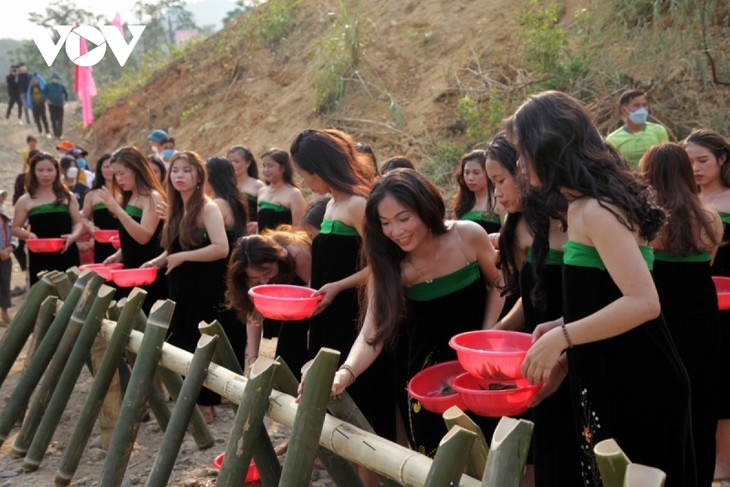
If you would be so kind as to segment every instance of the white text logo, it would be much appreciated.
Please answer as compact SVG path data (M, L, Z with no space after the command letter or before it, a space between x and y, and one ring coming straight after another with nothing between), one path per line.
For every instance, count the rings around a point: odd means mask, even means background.
M92 66L98 63L105 55L108 44L120 65L124 66L146 26L142 25L127 25L133 37L128 45L119 28L113 25L95 27L83 25L75 27L66 25L55 27L60 37L57 43L54 43L46 28L42 26L34 26L31 33L34 41L46 63L50 67L56 58L64 42L66 53L72 62L79 66ZM97 46L82 55L80 51L80 41L81 37Z

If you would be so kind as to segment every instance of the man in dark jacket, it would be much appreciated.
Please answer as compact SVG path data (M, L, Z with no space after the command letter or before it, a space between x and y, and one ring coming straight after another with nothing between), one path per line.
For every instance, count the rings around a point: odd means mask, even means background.
M17 65L12 65L6 78L8 97L8 106L6 114L6 120L8 120L13 107L16 103L18 106L18 118L21 122L22 109L16 76L17 76Z
M46 85L43 90L43 95L48 103L52 127L54 136L60 139L62 137L63 127L64 105L69 96L66 87L61 81L58 73L54 72L51 77L50 81Z
M30 107L28 106L27 99L27 94L30 82L30 75L24 62L18 65L18 70L16 78L21 106L25 114L26 122L29 126L31 124L29 112Z

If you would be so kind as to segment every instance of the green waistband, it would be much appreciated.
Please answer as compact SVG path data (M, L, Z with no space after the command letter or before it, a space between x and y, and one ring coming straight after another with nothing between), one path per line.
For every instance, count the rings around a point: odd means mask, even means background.
M563 265L564 252L550 248L548 252L547 258L545 264L550 265ZM526 258L527 262L532 262L532 247L528 245L526 252Z
M141 218L143 213L142 209L137 207L130 204L127 204L125 208L125 212L131 216Z
M499 215L481 210L471 210L460 217L460 220L481 221L499 224L500 222Z
M289 208L269 202L265 201L259 201L258 204L259 210L264 209L271 210L277 212L285 212L290 210Z
M697 253L692 254L684 256L674 256L670 255L667 251L663 250L658 250L654 252L656 262L657 261L672 262L709 262L711 259L711 253L708 251Z
M92 208L93 210L97 210L106 209L107 207L102 203L96 203Z
M723 223L730 223L730 213L723 212L719 212L719 214Z
M593 247L576 241L568 241L563 245L564 253L563 262L568 265L597 268L601 270L605 270L605 266L600 257L597 250ZM649 270L653 270L654 254L653 249L649 246L640 244L639 248Z
M332 234L344 236L357 236L358 234L357 230L353 227L349 226L338 220L330 220L326 219L322 221L320 231L324 234Z
M68 213L69 207L65 204L48 203L39 205L29 210L28 216L51 213Z
M427 301L441 297L455 292L468 286L476 280L481 278L480 270L477 262L475 261L447 275L436 278L431 281L418 283L404 289L405 296L414 301Z

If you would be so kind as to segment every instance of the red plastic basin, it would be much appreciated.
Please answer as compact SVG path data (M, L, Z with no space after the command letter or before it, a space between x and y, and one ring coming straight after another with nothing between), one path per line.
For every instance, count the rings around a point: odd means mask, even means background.
M110 239L113 237L119 237L119 231L114 229L95 229L94 232L94 237L97 242L102 243L110 243Z
M454 390L448 391L456 377L466 372L457 360L452 360L434 365L420 371L409 380L407 389L410 396L419 401L422 407L431 412L441 414L454 405L467 410L459 394Z
M79 266L79 270L83 271L87 270L91 270L97 273L101 276L107 281L112 281L112 271L114 270L123 269L123 263L111 263L107 264L99 263L95 263L93 264L87 264Z
M260 474L256 465L253 459L251 460L248 471L245 479L245 483L251 483L260 480ZM223 463L225 453L220 453L213 461L213 467L216 469L220 469Z
M466 407L473 412L480 415L492 417L513 416L526 411L531 401L542 385L531 385L526 379L506 380L480 379L467 372L458 376L453 383L453 387L460 395ZM495 383L518 387L515 389L490 390L489 385Z
M154 266L152 267L124 269L112 270L112 279L115 284L120 287L127 287L142 286L152 284L156 279L159 268Z
M38 238L34 239L27 239L26 242L29 250L36 253L52 253L61 251L65 245L65 239L61 238Z
M109 240L109 244L110 242L113 248L118 250L121 246L121 242L118 236L114 237L111 237Z
M730 309L730 277L718 276L713 276L712 278L715 285L717 291L718 301L718 305L720 310L725 310Z
M458 359L464 369L476 377L480 378L501 380L522 378L521 366L527 351L532 343L532 336L528 333L500 330L477 330L454 335L448 344L456 350Z
M268 284L252 287L248 293L253 301L255 308L266 318L285 321L296 321L310 317L323 295L312 296L315 290L307 287L291 285Z

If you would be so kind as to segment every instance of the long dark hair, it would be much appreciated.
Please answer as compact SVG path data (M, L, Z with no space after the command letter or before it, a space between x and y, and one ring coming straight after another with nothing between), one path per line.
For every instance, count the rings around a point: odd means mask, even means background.
M677 143L663 143L649 148L640 160L640 169L643 177L655 190L658 204L667 211L667 220L663 230L665 238L665 249L670 255L679 257L702 252L709 247L718 244L708 215L699 199L699 191L694 179L692 165L686 151ZM709 241L704 241L700 236L704 233Z
M42 161L48 161L52 163L56 171L56 176L52 184L52 190L56 198L54 204L69 204L71 199L72 194L61 179L61 169L59 161L51 154L46 152L39 152L30 158L29 163L29 171L26 180L26 191L30 194L31 198L35 198L38 187L38 180L35 171L36 166Z
M573 190L583 196L595 198L600 205L612 213L618 221L631 231L637 231L645 240L652 241L664 221L664 212L654 203L649 187L629 170L621 156L603 140L586 109L574 98L561 92L548 91L529 97L507 122L508 131L529 171L535 171L547 194L559 193L563 189ZM623 210L618 212L608 205L613 205Z
M102 188L105 184L105 180L103 174L102 168L104 163L112 157L110 152L105 153L97 160L95 168L95 176L93 185L91 189L98 189Z
M261 155L261 158L268 157L281 166L283 170L283 178L284 182L293 187L297 187L297 185L293 179L293 170L290 155L285 151L280 149L272 148ZM269 184L267 180L266 184Z
M125 146L112 153L111 159L111 163L120 163L135 174L135 180L137 191L140 195L148 196L155 190L161 195L163 199L167 198L166 192L152 170L151 164L145 155L137 148L133 146ZM118 185L115 178L112 182L112 193L122 195L122 207L126 206L132 195L131 191L123 191Z
M238 238L245 235L248 218L247 203L237 188L235 172L231 162L227 159L222 157L214 156L205 161L205 165L207 169L208 176L207 180L216 197L224 200L229 204L234 218L233 233L234 237Z
M204 192L204 186L206 179L206 170L201 158L197 153L191 151L175 152L170 161L170 170L167 175L167 185L170 189L167 215L162 232L161 246L169 251L173 242L179 237L179 242L182 249L187 250L199 246L202 241L201 232L201 218L206 199ZM186 206L183 201L180 193L174 189L172 182L172 167L179 160L185 160L196 172L197 184L189 198Z
M245 161L249 162L247 169L247 176L258 179L258 171L257 162L253 154L246 146L242 145L235 145L228 149L227 155L233 152L240 154Z
M715 156L719 164L724 155L724 161L720 168L720 175L722 183L726 187L730 187L730 142L716 131L709 129L695 129L684 139L683 144L685 147L690 143L701 146L709 150Z
M353 139L346 133L330 129L326 130L306 129L299 134L293 142L290 149L290 153L294 161L300 168L309 173L316 174L330 187L343 193L353 195L368 196L374 177L374 171L366 156L356 151Z
M247 272L248 267L259 268L267 264L278 263L278 272L271 282L282 284L292 283L296 277L296 270L294 260L285 248L289 245L310 246L311 242L305 232L295 230L290 227L280 227L275 230L268 229L261 234L255 234L239 238L234 247L229 260L226 281L227 285L226 296L226 303L229 309L234 309L243 323L253 311L253 305L248 294L250 287Z
M452 205L453 211L456 218L460 218L470 210L476 202L476 196L474 192L469 189L465 181L464 176L465 165L469 162L477 162L481 167L486 176L486 163L487 155L484 150L478 149L462 155L459 161L458 167L454 174L455 179L458 185L458 191L453 200ZM488 201L486 211L493 212L496 204L496 201L494 197L493 188L487 178Z
M398 327L406 313L406 305L401 282L401 263L407 254L399 246L383 233L378 207L386 196L391 196L402 205L415 213L432 233L436 235L444 234L448 230L444 223L445 213L445 205L441 194L436 186L424 176L414 170L399 168L389 172L375 183L365 209L363 250L366 262L370 267L372 288L371 305L377 330L370 344L384 343L388 345L394 344L398 335ZM362 314L366 308L367 290L361 290Z

